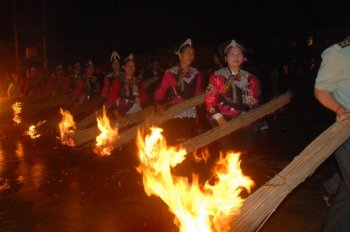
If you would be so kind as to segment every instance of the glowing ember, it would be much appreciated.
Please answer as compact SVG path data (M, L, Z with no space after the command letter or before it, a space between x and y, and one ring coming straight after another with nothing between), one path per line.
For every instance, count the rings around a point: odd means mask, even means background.
M229 153L224 157L222 156L213 169L213 176L204 185L200 185L198 179L198 175L193 175L191 181L186 177L180 177L172 175L171 169L184 160L187 152L183 149L176 149L171 147L167 147L166 142L161 133L163 129L157 128L151 128L152 134L146 136L144 141L139 133L138 138L139 158L141 163L137 170L142 173L145 192L149 196L154 195L158 196L168 205L170 209L176 216L174 223L179 227L182 232L186 231L189 232L230 231L229 222L234 215L238 214L241 206L244 201L240 195L244 189L249 192L254 183L249 177L244 176L240 167L239 154Z
M21 102L16 102L11 106L14 112L14 114L13 121L17 123L17 124L21 123L21 119L20 115L22 108L23 103Z
M62 119L60 123L59 122L60 136L61 144L69 146L73 146L75 145L74 136L76 129L76 124L73 119L73 117L68 110L66 111L61 108L60 109L60 114L62 115Z
M42 135L37 132L37 127L41 125L47 121L45 120L43 121L38 122L36 125L30 125L29 129L26 132L25 130L25 135L28 135L31 139L35 139L40 137Z
M97 124L100 131L100 133L96 138L96 148L94 149L95 153L100 155L101 156L106 156L110 155L113 149L113 143L118 137L118 128L113 128L111 127L109 118L107 117L105 107L103 107L103 111L102 116L98 116L97 119Z

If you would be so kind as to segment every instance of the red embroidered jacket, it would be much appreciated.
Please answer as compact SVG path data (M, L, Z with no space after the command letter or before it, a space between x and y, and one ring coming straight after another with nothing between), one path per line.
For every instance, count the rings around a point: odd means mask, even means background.
M112 106L116 106L120 113L125 114L133 105L136 101L140 101L141 105L147 101L147 96L145 91L140 81L134 76L131 80L127 80L122 76L118 79L114 79L107 99L108 104Z
M242 70L236 75L232 75L229 68L225 67L219 70L218 70L210 77L206 92L204 103L207 110L211 115L218 113L226 117L230 118L239 115L243 111L253 108L259 103L260 89L258 79L253 75L246 71ZM210 109L214 109L215 113L211 112Z
M164 101L169 104L173 104L181 102L194 96L199 95L202 91L202 77L199 71L193 67L189 67L189 70L186 74L180 66L174 66L165 72L159 87L155 92L154 97L155 101Z

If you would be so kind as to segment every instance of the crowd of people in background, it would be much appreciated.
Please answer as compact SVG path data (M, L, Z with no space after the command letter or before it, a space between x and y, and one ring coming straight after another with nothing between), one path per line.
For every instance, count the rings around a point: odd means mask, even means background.
M190 98L201 93L206 93L206 99L203 108L209 116L209 121L214 120L221 124L223 120L217 118L219 114L227 119L255 106L291 89L297 91L305 91L305 87L311 91L318 66L315 58L306 62L292 56L274 64L259 64L247 59L246 48L234 39L220 45L218 51L212 54L210 67L192 67L195 57L195 49L190 38L178 47L176 52L178 59L177 64L163 61L161 57L153 58L140 65L137 61L137 56L131 54L124 58L120 57L117 51L112 52L109 65L96 65L91 59L81 64L77 62L65 68L60 63L49 73L44 72L42 68L33 66L26 69L24 73L6 72L0 78L0 97L19 96L25 98L29 98L39 95L44 96L48 99L63 95L80 105L93 99L99 98L107 105L111 116L116 118L139 111L149 105L155 105L157 110L160 111L169 106ZM183 117L189 117L194 116L197 109L190 111L184 112ZM255 99L253 104L245 104L249 97ZM210 92L214 89L218 90L221 94ZM223 95L221 91L227 91ZM218 81L223 81L219 85Z

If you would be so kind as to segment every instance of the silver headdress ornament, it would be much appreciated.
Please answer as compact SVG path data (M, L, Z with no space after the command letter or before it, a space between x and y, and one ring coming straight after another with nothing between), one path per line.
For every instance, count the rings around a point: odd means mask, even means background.
M56 69L63 69L63 67L60 63L60 65L56 66Z
M224 48L224 52L226 52L227 49L232 46L232 47L236 47L237 46L242 48L242 46L234 40L233 40Z
M76 63L72 66L74 67L78 67L79 66L80 67L81 66L79 62Z
M111 64L114 60L118 60L119 62L120 58L120 57L117 51L114 50L111 55L110 60Z
M89 67L87 66L93 65L93 63L90 59L85 65L85 68Z
M178 49L175 53L177 55L181 54L180 53L181 48L187 45L193 46L192 45L192 41L189 37L187 40L186 38L186 41L180 45Z
M128 61L129 60L134 60L134 57L132 53L130 53L126 58L124 61L124 63Z

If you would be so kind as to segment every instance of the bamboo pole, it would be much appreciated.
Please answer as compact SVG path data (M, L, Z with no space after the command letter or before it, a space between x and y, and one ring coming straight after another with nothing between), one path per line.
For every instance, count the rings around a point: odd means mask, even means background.
M5 98L1 98L0 101L0 113L2 114L6 114L12 110L11 107L12 104L16 102L16 100L19 100L19 97L7 97Z
M23 110L29 109L30 107L34 107L34 105L37 105L41 103L39 102L45 99L45 97L40 95L39 96L35 96L31 98L27 99L22 98L24 97L17 96L5 97L0 99L0 113L2 114L6 114L12 111L12 107L11 109L12 104L13 104L18 101L23 103Z
M113 125L118 125L119 130L120 129L126 127L126 126L134 124L143 120L148 116L152 114L153 110L153 107L149 107L144 110L136 113L134 114L127 115L119 119L111 121ZM79 126L75 134L75 142L77 146L88 142L94 140L99 133L98 129L95 124L95 126L83 129L79 129ZM94 115L94 119L96 122L96 115L97 113L93 114L92 114L85 118L86 119L92 115ZM84 121L83 125L88 122Z
M158 114L152 115L145 121L132 127L124 132L120 133L120 139L119 139L113 144L114 148L116 148L130 141L136 137L137 135L138 130L143 130L152 125L152 126L159 125L173 118L177 115L185 111L202 103L204 98L204 94L202 94L185 101L177 104L168 108L162 115Z
M311 143L289 164L279 173L272 179L257 190L246 199L240 211L240 214L233 218L231 231L238 232L243 232L258 231L265 223L287 195L293 191L300 183L304 182L306 178L312 175L319 165L323 163L341 144L349 138L350 134L350 120L339 122L337 122L328 128Z
M289 92L282 95L262 105L257 108L240 115L232 119L228 122L228 126L224 128L218 126L199 135L182 143L179 147L183 147L189 153L190 153L215 141L242 128L247 126L261 118L272 113L290 102L292 94Z
M150 106L143 110L135 113L133 114L127 115L125 116L120 119L114 121L114 123L118 123L119 127L120 128L137 123L146 119L146 117L150 115L153 111L154 110L153 106ZM101 114L102 112L102 108L96 112L92 114L89 115L80 121L77 125L77 130L81 130L86 128L93 123L96 122L96 118L97 114Z
M69 99L63 97L59 97L45 102L41 102L33 103L32 104L28 102L29 103L24 102L23 107L23 113L27 114L31 114L41 112L54 107L65 106L73 104L71 103L73 102Z
M102 114L102 109L101 107L98 111L91 114L86 117L79 122L78 122L77 126L77 130L82 130L89 126L91 124L96 121L96 115L98 114Z
M8 102L12 102L18 99L20 97L18 96L11 96L7 97L1 97L0 100L0 104L3 104Z
M162 115L156 114L152 114L153 110L149 109L139 114L131 115L127 117L122 118L113 122L114 124L118 124L120 129L121 128L127 125L131 125L133 121L140 120L144 120L144 121L126 130L119 135L121 139L118 139L114 145L116 147L120 146L130 141L136 137L138 129L143 130L149 125L158 125L174 117L182 112L203 102L204 95L200 95L170 107ZM94 139L99 132L97 128L93 127L77 131L75 134L75 141L77 147ZM149 119L145 121L146 117Z

